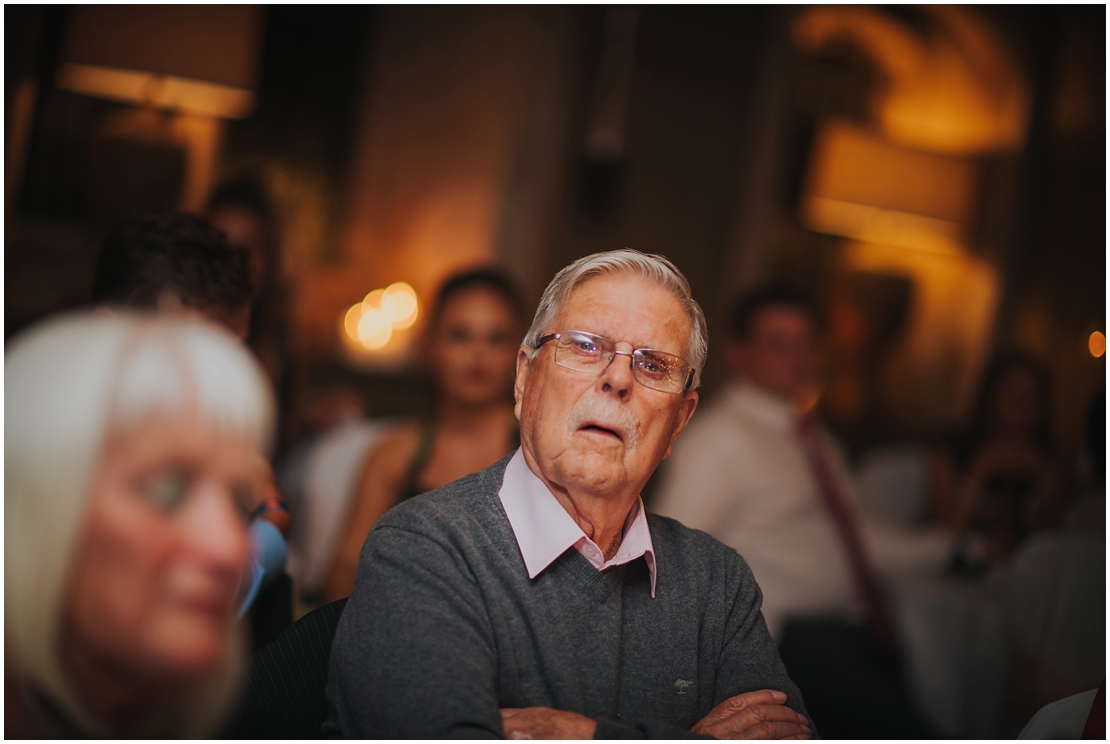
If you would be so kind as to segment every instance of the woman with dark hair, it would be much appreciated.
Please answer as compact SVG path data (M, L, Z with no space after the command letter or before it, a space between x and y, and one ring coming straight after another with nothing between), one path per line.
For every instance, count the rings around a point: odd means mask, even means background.
M512 405L511 388L521 333L522 304L513 285L499 270L485 269L454 275L441 288L424 342L423 357L435 387L434 410L429 417L402 425L370 454L365 465L348 530L338 548L328 583L327 597L329 601L348 596L353 585L360 550L368 533L380 516L400 502L492 465L519 445L519 435Z
M947 447L935 453L932 486L933 509L940 521L964 536L963 547L955 562L955 568L979 568L1005 560L1029 534L1050 524L1057 505L1058 486L1050 424L1050 402L1051 380L1049 369L1041 360L1022 352L1012 351L999 354L990 364L981 384L970 425L965 434L950 441Z
M290 291L283 273L279 223L261 179L248 174L222 183L210 197L205 213L211 224L224 233L232 244L246 248L250 257L250 278L254 291L246 340L273 384L278 397L278 431L277 454L281 455L293 436L292 412L295 408L296 382L290 343Z

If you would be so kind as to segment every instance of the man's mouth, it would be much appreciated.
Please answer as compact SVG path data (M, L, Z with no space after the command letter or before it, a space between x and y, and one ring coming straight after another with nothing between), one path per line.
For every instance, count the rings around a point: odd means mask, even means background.
M613 437L620 441L624 441L619 433L615 430L596 423L588 423L580 427L579 431L595 432Z

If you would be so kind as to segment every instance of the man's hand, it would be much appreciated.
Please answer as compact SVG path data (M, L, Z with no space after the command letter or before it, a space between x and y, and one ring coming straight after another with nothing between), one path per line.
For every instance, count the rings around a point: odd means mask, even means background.
M502 708L501 713L505 737L510 739L592 739L596 729L596 722L579 714L542 707L531 707L527 708Z
M719 739L810 739L812 734L806 718L784 705L787 698L785 693L772 690L759 690L735 696L724 701L690 729L694 733L706 735Z

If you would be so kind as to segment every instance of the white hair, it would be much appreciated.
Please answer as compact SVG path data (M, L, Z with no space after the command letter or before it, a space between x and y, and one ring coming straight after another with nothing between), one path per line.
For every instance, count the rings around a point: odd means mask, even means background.
M671 292L682 305L691 322L691 332L688 344L689 364L695 369L691 389L696 390L700 385L708 348L708 331L703 311L693 298L688 281L671 261L659 254L646 254L626 248L589 255L579 259L558 272L543 293L532 324L523 340L530 359L535 357L540 339L546 332L562 330L550 328L562 312L573 290L581 283L592 277L620 273L635 273Z
M179 318L126 315L74 314L50 320L21 335L6 351L5 408L5 648L9 665L92 733L108 733L78 704L62 670L59 652L63 603L92 482L106 437L154 412L179 416L198 414L204 427L250 435L261 453L267 449L272 432L273 397L259 365L229 334L200 322ZM155 711L161 720L148 720L139 727L176 725L162 735L196 736L217 723L236 690L244 660L237 642L230 665L204 684L188 690Z

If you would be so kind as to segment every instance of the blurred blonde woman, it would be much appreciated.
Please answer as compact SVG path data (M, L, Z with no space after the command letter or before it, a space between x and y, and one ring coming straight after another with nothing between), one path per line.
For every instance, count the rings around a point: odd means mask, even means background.
M10 343L5 358L5 737L198 737L212 732L234 700L243 667L242 643L234 620L250 559L246 517L257 502L265 471L257 466L272 434L273 403L260 368L229 334L192 320L127 316L71 315L43 323Z

